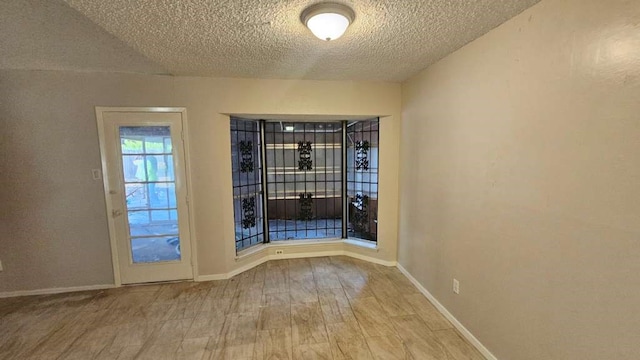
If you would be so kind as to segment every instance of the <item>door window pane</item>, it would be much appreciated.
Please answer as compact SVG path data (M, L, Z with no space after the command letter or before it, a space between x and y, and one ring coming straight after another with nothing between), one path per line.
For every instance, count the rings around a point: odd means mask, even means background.
M178 225L177 205L170 126L139 126L131 127L123 126L119 128L124 180L125 184L125 196L129 226L129 236L133 263L143 263L180 260L180 241Z
M149 263L167 261L173 261L180 260L181 257L179 243L180 245L179 236L173 236L145 237L132 238L131 242L133 262L136 263Z

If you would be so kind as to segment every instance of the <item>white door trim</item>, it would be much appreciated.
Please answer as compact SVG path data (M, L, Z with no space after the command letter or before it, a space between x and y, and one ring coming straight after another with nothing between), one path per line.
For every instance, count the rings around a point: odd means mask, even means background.
M109 191L109 173L106 155L106 140L104 130L104 120L103 113L108 112L141 112L150 113L154 112L159 113L180 113L182 121L182 132L186 182L188 205L186 214L190 232L191 258L191 265L194 279L198 279L197 251L195 229L192 213L193 201L191 194L192 183L190 171L190 153L189 151L187 109L183 107L109 107L95 106L100 150L103 183L108 224L114 279L114 285L118 287L122 286L120 267L117 248L115 223L109 212L113 207L112 199L107 195Z

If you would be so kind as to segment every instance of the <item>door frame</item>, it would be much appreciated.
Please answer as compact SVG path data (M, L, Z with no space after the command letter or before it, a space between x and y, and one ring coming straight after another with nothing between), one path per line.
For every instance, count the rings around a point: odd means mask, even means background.
M190 154L189 149L187 111L185 107L110 107L96 106L95 108L99 142L102 172L102 175L109 235L114 279L114 283L117 288L122 286L120 267L120 261L118 256L115 223L113 217L109 216L111 209L113 209L113 203L111 198L108 194L110 190L109 181L109 170L106 155L106 139L104 131L104 120L103 113L107 112L174 113L181 113L183 148L187 196L187 214L186 215L190 233L191 257L191 263L193 279L198 279L197 244L192 213L193 203L193 199L191 195L192 183L190 171Z

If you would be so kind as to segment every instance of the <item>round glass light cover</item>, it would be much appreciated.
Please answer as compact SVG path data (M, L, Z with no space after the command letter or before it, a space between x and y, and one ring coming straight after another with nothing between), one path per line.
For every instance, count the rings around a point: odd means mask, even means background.
M343 35L350 23L349 19L343 15L336 13L322 13L313 16L307 20L307 26L315 36L322 40L328 41L337 39Z

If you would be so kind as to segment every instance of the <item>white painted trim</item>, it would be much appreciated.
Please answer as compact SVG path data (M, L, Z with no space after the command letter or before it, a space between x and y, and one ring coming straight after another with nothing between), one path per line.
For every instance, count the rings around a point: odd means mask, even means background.
M386 261L344 250L333 250L331 251L323 251L299 253L294 253L279 255L271 255L267 254L252 262L242 266L228 273L205 275L199 275L193 279L198 282L228 279L243 272L251 269L270 260L318 257L333 256L338 256L343 255L386 266L398 266L403 273L405 272L396 261ZM0 292L0 298L16 297L20 296L39 295L65 293L72 292L107 289L119 287L122 285L110 284L103 285L94 285L73 287L30 290L6 292ZM412 282L422 291L424 289L409 275L407 275ZM258 252L267 250L266 246ZM433 304L439 304L436 300ZM492 360L496 358L488 358Z
M463 324L452 315L436 298L413 277L402 265L398 263L397 267L418 289L455 327L477 350L481 352L484 357L488 360L498 360L469 330L465 328Z
M49 288L44 289L28 290L14 291L4 292L0 292L0 298L4 298L26 296L41 295L54 294L83 291L98 290L108 289L117 287L113 284L105 284L103 285L94 285L71 287Z
M269 260L291 259L302 258L320 257L345 255L343 250L331 250L327 251L321 251L313 252L297 253L277 255L270 255Z
M245 265L242 266L226 274L226 278L230 278L234 276L250 269L257 266L270 260L268 255L265 256Z
M106 207L105 212L107 216L112 262L114 278L114 285L118 287L122 286L119 262L117 251L116 234L115 225L109 213L113 208L113 204L111 198L108 194L110 189L109 180L109 169L106 155L107 151L106 146L104 119L102 114L110 108L96 107L95 109L99 140L99 144L101 160L103 185L104 190L105 202Z
M182 112L186 111L186 107L114 107L96 106L96 111L105 112L171 112L169 113L178 112Z
M314 257L337 256L343 255L378 264L391 267L397 265L397 261L386 261L344 250L332 250L330 251L323 251L299 253L294 253L278 255L272 255L266 254L260 258L228 273L205 275L199 276L194 280L200 282L204 281L223 280L228 279L261 264L271 260L287 259L306 258ZM268 244L256 252L251 254L253 255L267 250L270 244Z
M191 162L188 120L186 108L180 107L182 108L168 108L169 110L174 109L180 109L182 120L182 132L183 148L186 183L188 203L187 212L189 227L189 232L191 252L192 275L194 280L198 277L199 271L198 264L196 231L194 209L195 208L194 203L195 199L192 195L193 186L191 172Z
M120 287L122 284L117 247L115 223L110 215L110 209L113 209L113 204L110 196L108 196L110 187L109 182L109 173L106 155L106 144L103 112L112 112L180 113L182 130L181 128L182 149L184 159L185 181L185 186L188 200L187 205L187 221L189 225L189 233L191 253L191 260L192 276L189 280L195 280L198 276L197 248L196 235L193 212L192 182L190 174L190 161L187 110L185 107L110 107L96 106L95 108L102 168L102 175L110 241L115 287Z
M209 275L200 275L193 281L197 282L202 282L211 281L224 280L228 279L228 274L213 274Z
M205 275L200 275L194 280L200 282L204 281L221 280L229 279L230 278L245 271L249 270L261 264L270 260L270 255L266 255L257 260L243 266L228 273L217 274Z
M258 245L252 246L237 253L237 254L234 260L239 261L247 257L253 256L261 252L267 251L269 245L265 244L260 244Z
M350 239L324 239L322 240L304 240L276 241L264 244L255 245L246 249L242 250L236 255L235 260L240 262L243 258L254 256L262 252L268 251L269 248L285 248L289 247L294 248L298 246L336 246L341 249L335 250L330 250L332 255L317 255L320 253L314 252L295 253L290 256L283 255L276 257L272 254L270 259L281 259L326 256L343 255L348 255L344 253L349 251L344 246L351 246L374 252L379 252L378 246L369 244L373 242ZM395 266L396 262L383 261L373 258L367 257L362 260L364 260L388 266ZM337 251L340 253L333 253Z
M343 242L345 245L349 245L358 247L371 250L377 252L379 251L378 245L374 242L360 239L351 238L349 239L344 239Z
M385 266L392 267L397 265L397 261L388 261L375 258L357 253L352 252L348 251L344 251L344 255L352 257L358 259L381 265Z

